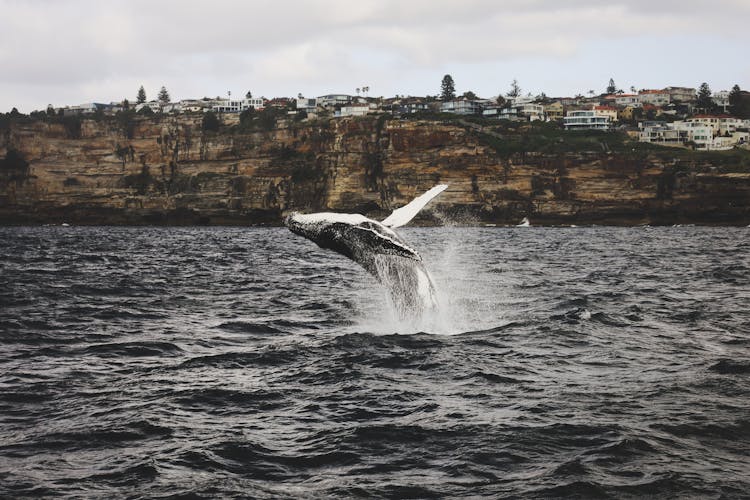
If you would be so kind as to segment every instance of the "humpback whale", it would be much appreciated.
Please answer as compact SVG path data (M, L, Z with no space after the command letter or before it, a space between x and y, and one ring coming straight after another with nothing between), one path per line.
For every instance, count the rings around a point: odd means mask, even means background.
M434 187L402 207L395 210L381 222L356 214L323 212L310 214L292 213L285 220L285 224L291 231L312 241L322 248L337 252L359 264L387 288L401 318L418 317L424 312L437 307L435 288L418 252L404 241L393 229L406 225L428 203L446 189L447 185L442 184Z

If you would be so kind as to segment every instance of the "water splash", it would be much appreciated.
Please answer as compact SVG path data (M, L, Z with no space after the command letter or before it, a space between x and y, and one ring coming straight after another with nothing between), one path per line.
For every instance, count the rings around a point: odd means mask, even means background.
M444 230L437 228L419 230L425 240L419 243L420 248L424 248L424 264L415 268L414 261L405 262L403 267L391 256L381 259L380 264L384 271L380 278L381 284L369 279L357 290L355 301L357 305L352 327L354 331L381 334L412 334L424 332L433 334L452 335L497 326L497 304L499 295L506 293L501 289L487 290L481 278L486 271L474 268L469 250L473 247L469 231ZM414 285L420 278L428 281L429 287Z

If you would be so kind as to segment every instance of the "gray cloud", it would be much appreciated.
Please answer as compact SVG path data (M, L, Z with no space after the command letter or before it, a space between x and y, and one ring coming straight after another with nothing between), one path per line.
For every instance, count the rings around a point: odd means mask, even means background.
M519 1L467 0L460 2L440 0L362 0L355 2L340 0L295 1L289 0L242 2L215 0L211 2L123 0L100 2L87 0L27 1L0 0L0 67L4 75L0 82L0 111L11 106L42 107L48 102L78 97L75 101L118 99L134 93L133 86L141 82L154 89L163 83L176 91L197 94L223 93L232 85L236 93L252 86L268 92L345 87L378 80L382 92L398 92L398 77L388 84L388 71L412 76L437 74L449 67L514 64L536 59L577 61L582 55L616 40L636 40L640 37L661 37L670 51L669 40L696 37L713 38L717 53L734 44L745 43L744 32L750 13L750 2L739 0L719 0L709 3L697 0L633 1L608 3L592 0L541 0ZM43 96L18 94L25 86L48 94ZM425 82L424 92L434 92L435 82Z

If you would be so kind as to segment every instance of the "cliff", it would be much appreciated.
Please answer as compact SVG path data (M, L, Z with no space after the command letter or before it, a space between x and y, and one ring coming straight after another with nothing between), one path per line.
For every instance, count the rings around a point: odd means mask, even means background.
M228 116L218 132L202 131L201 116L145 117L131 115L125 118L13 122L0 127L0 224L48 223L137 224L278 224L288 211L351 211L380 217L439 182L451 185L436 202L432 212L470 223L514 224L528 216L533 224L750 223L750 152L732 152L711 154L642 146L615 133L584 136L557 131L548 126L507 127L452 120L396 120L376 117L298 122L280 120L274 127L244 126ZM430 223L429 214L421 222Z

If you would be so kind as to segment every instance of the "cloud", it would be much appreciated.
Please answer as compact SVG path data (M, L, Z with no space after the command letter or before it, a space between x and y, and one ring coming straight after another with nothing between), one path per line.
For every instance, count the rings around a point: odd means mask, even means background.
M199 1L93 0L0 0L0 66L4 72L0 84L0 110L15 105L42 107L50 100L59 102L77 88L81 93L77 101L101 100L100 95L113 96L139 81L150 86L167 85L175 97L188 97L175 91L197 94L224 92L233 85L237 93L249 85L272 94L298 89L346 88L375 80L381 82L383 92L398 91L400 80L416 81L453 68L483 72L481 65L513 69L529 62L569 61L571 66L594 68L613 65L617 58L649 61L657 52L693 51L699 42L687 42L691 37L711 46L719 59L742 43L750 6L746 0L715 0L709 7L699 0L631 0L605 4L594 0L528 0L524 1L468 0L459 3L445 0L338 0L237 2L228 0ZM620 43L658 37L665 45L653 47L653 54L617 53L608 60L583 60ZM19 94L25 86L49 94L42 96ZM422 87L434 89L432 80ZM679 39L682 45L675 46L669 42Z

